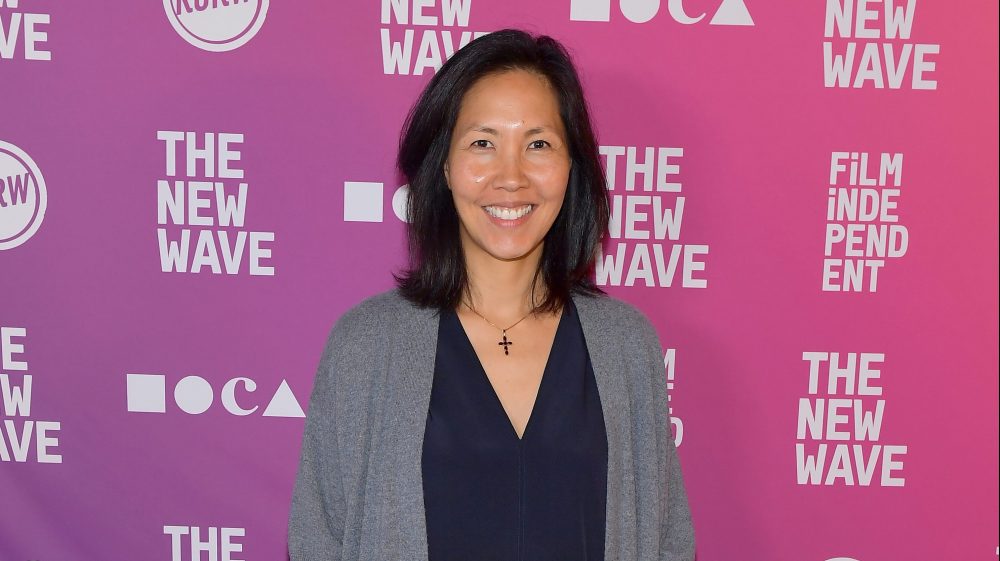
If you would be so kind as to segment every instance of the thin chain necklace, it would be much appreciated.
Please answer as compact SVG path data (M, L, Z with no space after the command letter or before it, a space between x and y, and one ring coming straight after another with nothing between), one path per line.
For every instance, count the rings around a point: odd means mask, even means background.
M506 328L502 328L493 323L463 300L463 304L483 319L492 326L502 331L502 339L497 345L503 346L505 355L509 355L509 346L514 343L507 338L506 331L511 329L522 321L534 312L534 309L510 326Z

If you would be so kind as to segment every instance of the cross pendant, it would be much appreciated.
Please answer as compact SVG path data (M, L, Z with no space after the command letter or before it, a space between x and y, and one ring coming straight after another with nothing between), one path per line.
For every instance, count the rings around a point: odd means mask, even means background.
M509 351L508 347L514 343L508 340L506 334L505 329L503 332L503 340L497 344L502 345L504 348L505 355L509 355Z

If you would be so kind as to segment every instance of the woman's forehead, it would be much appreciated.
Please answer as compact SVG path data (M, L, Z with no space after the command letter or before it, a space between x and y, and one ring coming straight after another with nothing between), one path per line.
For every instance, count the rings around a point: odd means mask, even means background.
M558 100L553 89L546 78L536 73L521 70L488 75L476 82L463 97L455 129L456 133L478 132L498 135L501 129L522 131L528 135L561 130Z

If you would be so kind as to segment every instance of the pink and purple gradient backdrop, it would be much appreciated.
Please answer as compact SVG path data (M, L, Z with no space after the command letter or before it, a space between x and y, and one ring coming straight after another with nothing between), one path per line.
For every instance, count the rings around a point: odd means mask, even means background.
M677 355L673 408L686 427L680 451L702 560L824 561L839 556L875 560L994 559L998 524L998 456L997 3L919 2L911 42L940 44L933 91L824 88L823 81L824 2L748 2L754 27L681 26L663 13L644 25L629 23L613 7L611 23L570 22L568 1L490 3L473 1L469 31L515 26L552 35L566 43L581 71L602 145L684 147L679 177L687 204L681 241L707 244L706 289L619 287L607 291L642 308ZM40 229L24 246L0 252L0 325L27 328L25 359L34 378L32 419L60 421L61 464L0 464L0 559L170 559L170 542L163 525L246 527L242 557L249 560L284 560L286 521L303 425L302 419L231 415L216 404L202 415L185 415L168 397L166 415L126 412L125 373L164 374L168 390L185 375L202 375L217 389L238 375L255 379L261 409L283 378L305 408L326 332L341 313L365 297L393 286L390 273L404 265L404 225L391 213L390 196L400 182L393 165L400 124L428 77L382 74L380 2L273 2L258 36L233 52L209 53L190 46L172 30L160 2L117 2L114 7L22 0L19 11L47 11L50 62L0 60L0 137L33 157L48 183L48 209ZM166 179L159 130L243 133L242 164L249 187L245 230L273 231L272 276L224 275L161 273L157 248L156 181ZM881 443L906 445L904 487L797 486L794 449L798 398L807 396L808 367L802 351L885 352L881 381L886 407ZM877 293L833 293L820 291L830 152L860 151L906 154L898 213L910 235L908 252L882 269ZM344 222L344 181L385 183L384 223ZM691 15L718 3L688 1Z

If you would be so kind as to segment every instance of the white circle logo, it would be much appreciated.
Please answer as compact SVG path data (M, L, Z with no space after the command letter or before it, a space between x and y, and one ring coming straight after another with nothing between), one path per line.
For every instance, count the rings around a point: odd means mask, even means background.
M269 0L163 0L164 7L171 24L177 33L189 43L204 50L218 52L233 50L247 43L261 28L266 16Z
M397 189L392 198L391 204L395 214L401 221L406 222L406 209L409 192L409 186L406 184Z
M211 405L214 399L212 388L208 381L199 376L192 375L184 378L179 381L175 387L174 395L175 401L180 409L187 413L192 415L204 413Z
M46 189L43 177L37 165L23 150L7 142L0 141L0 250L11 249L19 246L31 238L38 229L44 217L47 201Z

